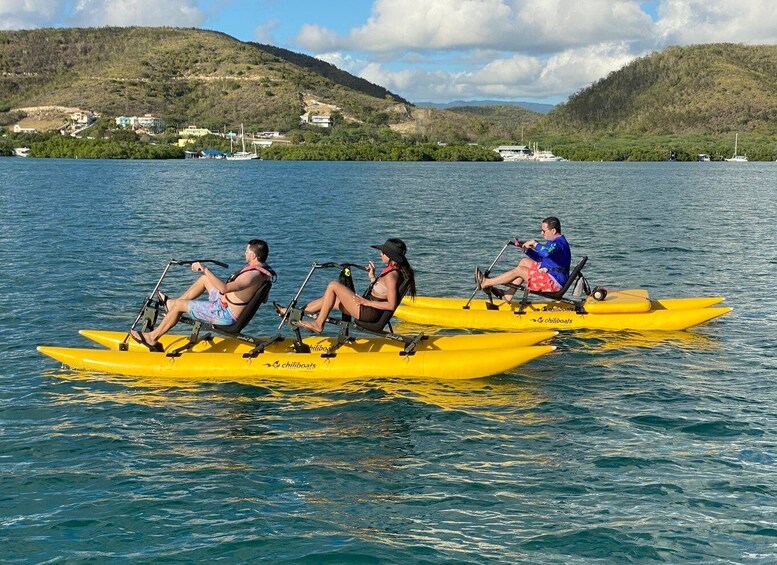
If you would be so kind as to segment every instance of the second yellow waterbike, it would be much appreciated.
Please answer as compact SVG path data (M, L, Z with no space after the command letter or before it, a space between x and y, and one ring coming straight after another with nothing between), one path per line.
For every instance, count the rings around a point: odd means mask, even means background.
M417 297L413 300L405 298L396 312L396 316L408 322L452 328L499 330L577 329L647 331L654 330L684 330L718 317L731 311L730 307L712 307L724 301L723 297L651 299L646 289L610 290L599 287L591 289L582 272L588 257L582 257L570 274L566 284L556 293L534 293L521 286L508 285L506 290L491 287L485 290L487 299L473 300L479 289L477 287L469 299L460 298ZM509 240L484 274L488 275L504 253L517 240ZM515 294L510 303L500 299L508 293ZM565 296L572 289L571 297Z
M308 314L297 306L302 292L314 273L320 269L338 269L342 278L352 284L351 269L365 269L355 264L314 263L300 289L286 308L278 328L288 325L293 329L294 338L284 338L280 333L267 337L252 336L242 332L261 305L267 301L273 281L267 281L250 300L236 322L230 326L218 326L182 317L181 321L193 325L190 335L165 335L160 340L164 351L154 352L129 338L129 332L82 330L80 334L103 348L38 347L39 351L74 369L144 377L217 380L246 379L326 378L351 379L375 377L433 379L468 379L503 373L554 350L552 345L536 345L553 337L555 331L446 335L399 335L390 326L391 310L373 325L349 319L326 319L338 328L338 337L302 337L296 323ZM164 307L159 296L161 283L173 265L189 265L195 262L170 259L153 291L146 298L130 328L145 332L152 329ZM224 267L228 265L211 260L199 260ZM367 333L371 337L354 337L354 332ZM400 287L400 295L408 290Z

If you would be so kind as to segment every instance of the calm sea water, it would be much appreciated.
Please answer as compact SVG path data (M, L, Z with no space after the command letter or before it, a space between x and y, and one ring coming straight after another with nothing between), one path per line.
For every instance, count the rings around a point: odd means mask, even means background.
M777 163L541 164L126 162L0 158L0 260L3 289L0 390L0 563L148 562L397 563L609 563L634 562L772 563L777 561L777 397L775 386ZM245 241L258 236L270 241L272 263L282 275L273 299L289 301L313 261L365 261L376 258L369 246L396 235L407 241L422 294L464 295L471 291L474 265L488 265L508 237L539 237L539 219L558 214L576 255L588 254L588 280L612 288L647 287L656 298L723 294L735 312L692 331L657 335L574 333L558 337L559 351L506 374L468 382L426 384L404 380L348 380L327 382L171 383L69 371L36 353L36 344L88 345L77 333L80 328L125 329L169 259L215 258L239 266ZM193 274L179 268L165 282L172 292L190 283ZM277 320L267 309L252 324L257 332L271 332ZM324 275L311 282L311 292L324 289Z

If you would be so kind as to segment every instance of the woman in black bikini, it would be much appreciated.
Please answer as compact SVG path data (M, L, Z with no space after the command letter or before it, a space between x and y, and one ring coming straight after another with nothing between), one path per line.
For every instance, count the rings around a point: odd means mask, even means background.
M414 271L405 257L406 246L402 240L394 238L387 240L384 244L370 246L381 251L381 260L387 266L376 276L374 263L369 261L368 274L371 282L370 291L367 297L360 296L338 281L330 281L323 296L310 302L304 309L306 312L319 314L315 320L298 322L299 326L316 333L320 333L330 312L336 308L358 320L366 322L373 322L380 318L384 311L394 311L400 303L399 288L404 281L408 282L408 291L413 298L416 293Z

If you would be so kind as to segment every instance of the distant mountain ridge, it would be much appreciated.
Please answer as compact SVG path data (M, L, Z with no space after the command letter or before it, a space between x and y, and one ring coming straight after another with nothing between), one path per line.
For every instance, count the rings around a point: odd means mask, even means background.
M556 105L519 101L482 100L457 100L450 102L443 103L429 102L419 102L415 105L422 107L431 107L441 109L447 109L463 107L478 106L504 106L515 105L540 114L546 114L554 110Z

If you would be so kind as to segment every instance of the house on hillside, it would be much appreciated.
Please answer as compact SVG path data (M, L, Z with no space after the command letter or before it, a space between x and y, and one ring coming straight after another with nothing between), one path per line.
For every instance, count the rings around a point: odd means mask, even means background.
M179 137L184 138L196 138L204 136L214 134L209 129L205 128L198 128L194 125L190 125L183 129L179 130Z
M135 117L124 116L120 116L115 118L116 125L125 129L136 129L137 125L137 118Z
M155 133L159 133L163 131L163 121L159 118L150 114L146 114L143 116L138 118L138 123L140 128L144 129L149 132Z
M97 117L93 113L85 111L78 111L70 114L69 118L71 122L75 128L82 128L90 125L96 121Z
M300 124L308 124L313 125L318 127L327 128L332 126L333 122L331 116L327 115L309 114L311 113L307 112L300 116Z
M151 133L158 133L162 131L163 127L163 122L161 119L150 114L146 114L142 117L134 116L120 116L115 119L116 125L117 125L125 129L131 129L135 130L139 129L143 129Z
M26 128L22 127L17 124L15 124L13 130L14 133L18 133L33 134L38 133L37 129L33 128Z

